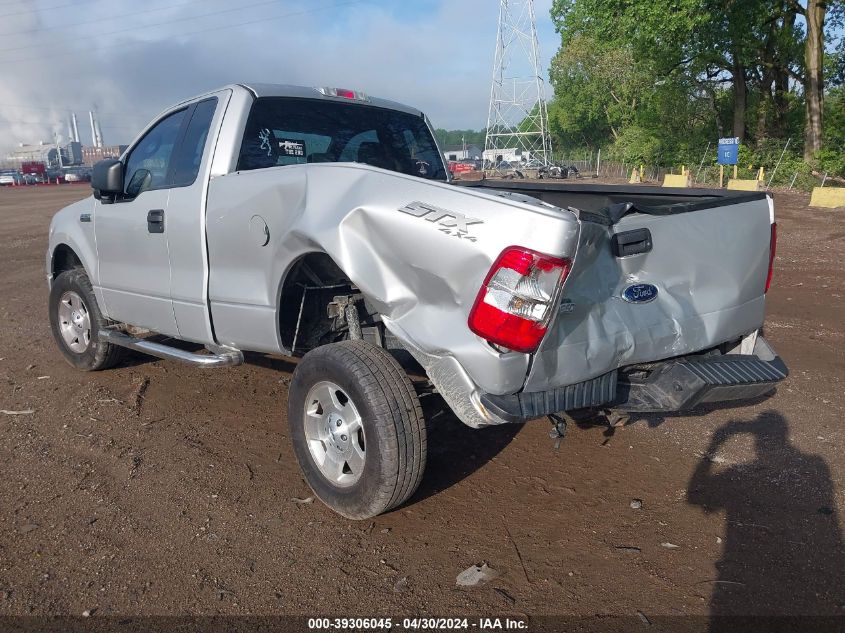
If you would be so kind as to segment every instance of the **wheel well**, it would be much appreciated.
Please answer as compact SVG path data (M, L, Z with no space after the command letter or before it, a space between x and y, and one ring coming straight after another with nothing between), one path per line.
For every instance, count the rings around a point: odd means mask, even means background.
M337 319L328 316L327 308L336 296L348 296L357 292L355 286L330 256L324 253L310 253L298 259L292 266L283 284L279 307L280 333L283 345L294 354L299 355L321 345L346 338L347 329L338 327Z
M52 275L54 279L63 272L77 268L83 268L82 262L73 250L68 246L64 244L59 244L53 252L52 263Z

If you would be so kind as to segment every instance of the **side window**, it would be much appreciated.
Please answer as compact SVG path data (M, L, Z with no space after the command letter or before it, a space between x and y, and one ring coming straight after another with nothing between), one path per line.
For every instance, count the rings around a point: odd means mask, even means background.
M138 191L161 188L165 187L172 154L186 113L186 108L167 116L156 124L131 151L126 163L125 180L127 184L127 191L140 185L134 184L143 179L143 186ZM139 170L145 170L149 172L149 176L140 177Z
M197 103L187 127L184 138L175 154L172 162L173 172L171 186L176 187L189 186L193 184L197 177L202 159L204 150L212 119L216 109L217 99L213 98Z

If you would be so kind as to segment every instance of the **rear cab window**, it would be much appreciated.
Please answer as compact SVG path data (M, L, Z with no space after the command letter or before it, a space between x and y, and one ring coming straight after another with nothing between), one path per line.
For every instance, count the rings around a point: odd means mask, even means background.
M359 103L312 99L277 97L256 98L249 115L238 160L238 171L299 164L337 162L357 162L417 177L445 181L447 174L431 133L423 117L417 115Z

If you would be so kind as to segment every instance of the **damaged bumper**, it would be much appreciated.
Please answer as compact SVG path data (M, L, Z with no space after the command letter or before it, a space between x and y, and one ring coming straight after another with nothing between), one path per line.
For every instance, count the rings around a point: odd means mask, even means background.
M788 376L788 368L762 337L758 337L752 355L730 354L718 356L665 361L643 378L632 377L620 378L617 388L617 397L610 407L621 411L642 412L685 412L701 404L754 399L772 391L776 384Z
M707 356L691 356L672 359L643 366L616 370L588 381L547 391L500 396L481 395L481 403L497 416L509 422L519 422L554 413L594 407L631 412L685 412L701 404L754 399L772 391L776 384L788 376L788 368L763 337L757 337L751 354L730 354Z

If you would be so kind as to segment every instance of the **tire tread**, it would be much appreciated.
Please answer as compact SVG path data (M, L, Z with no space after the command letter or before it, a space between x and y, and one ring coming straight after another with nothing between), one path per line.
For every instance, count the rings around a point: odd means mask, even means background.
M411 382L404 370L388 351L364 341L349 340L323 346L309 352L303 360L315 363L332 358L348 376L353 376L360 389L366 394L375 415L388 432L395 435L395 442L381 443L382 475L379 487L366 506L354 512L344 509L343 514L351 518L368 518L397 507L413 495L422 480L427 452L427 434L421 405ZM297 415L294 408L289 411L289 416Z
M99 330L107 327L111 324L102 314L96 301L96 297L87 274L83 268L77 267L60 273L53 281L53 287L64 286L71 290L76 289L82 292L88 308L92 323L92 335L95 336ZM90 371L96 371L108 369L120 363L126 352L124 348L98 340L94 342L94 355L89 358L82 354L81 358L71 354L66 348L54 326L54 336L61 350L70 363L79 369ZM50 311L51 325L55 318L54 295L58 292L51 291Z

